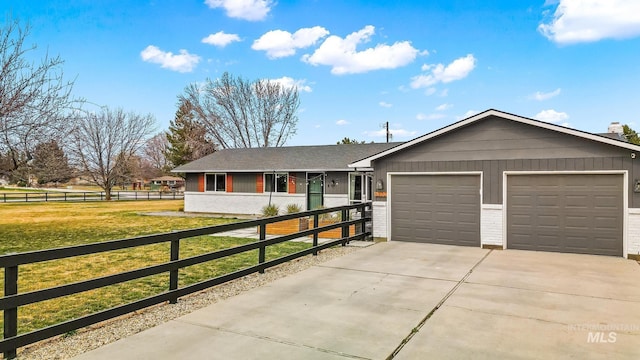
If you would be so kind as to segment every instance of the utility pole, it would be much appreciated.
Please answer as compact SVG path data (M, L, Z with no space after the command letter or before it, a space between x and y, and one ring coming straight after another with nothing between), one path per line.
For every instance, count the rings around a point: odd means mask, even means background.
M386 136L386 141L388 144L391 138L392 140L392 134L389 129L389 123L388 121L380 125L384 130L385 128Z
M385 121L386 138L386 143L390 143L389 142L391 135L389 129L389 122L387 121L386 123Z

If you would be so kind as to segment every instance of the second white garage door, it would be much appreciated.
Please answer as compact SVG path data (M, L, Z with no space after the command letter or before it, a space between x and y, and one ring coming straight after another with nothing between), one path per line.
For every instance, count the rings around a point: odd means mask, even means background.
M480 246L480 175L391 175L390 192L391 240L455 245Z

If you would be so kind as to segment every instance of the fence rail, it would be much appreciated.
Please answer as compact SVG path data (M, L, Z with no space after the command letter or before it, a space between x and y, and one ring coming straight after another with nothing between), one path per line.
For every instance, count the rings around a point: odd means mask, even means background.
M65 201L74 202L97 201L102 201L106 199L105 192L10 192L6 193L0 193L0 202L6 203L11 202L44 202ZM142 191L116 191L111 193L113 200L175 200L184 198L184 194L181 192Z
M261 219L124 239L60 248L5 255L0 256L0 267L4 268L4 296L0 298L0 308L3 312L4 320L4 339L0 341L0 352L4 353L5 360L15 358L17 349L24 346L164 302L176 303L179 298L256 272L263 273L266 269L310 254L317 255L318 251L340 244L344 246L351 240L364 239L370 236L367 225L372 219L368 216L371 203L358 204L310 211ZM18 293L18 282L19 266L40 262L73 257L166 242L170 242L170 262L40 290ZM168 290L159 294L44 328L18 335L18 308L27 305L95 289L153 275L169 272ZM250 267L183 287L179 287L179 269L190 266L258 249L257 263ZM180 240L203 235L210 235L222 232L255 227L259 228L259 237L257 241L234 247L180 259ZM314 219L312 228L287 235L266 239L266 224L304 217L310 217ZM312 236L312 247L269 261L265 261L266 247L305 236ZM341 238L318 244L319 233L338 228L342 229ZM322 214L341 212L340 222L319 227L319 218ZM350 210L355 210L360 216L350 220ZM349 226L356 224L356 233L350 236Z

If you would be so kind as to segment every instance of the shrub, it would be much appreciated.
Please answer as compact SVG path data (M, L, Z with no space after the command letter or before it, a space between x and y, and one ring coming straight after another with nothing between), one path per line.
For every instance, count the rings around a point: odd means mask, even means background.
M288 204L286 208L286 213L289 214L297 213L302 211L302 208L297 204Z
M327 212L329 213L324 213L319 215L319 220L326 222L340 222L342 217L340 212ZM321 206L317 208L317 210L326 208L325 206Z
M266 217L276 216L279 214L279 210L280 211L278 206L274 204L270 204L265 206L264 206L261 211L263 216Z

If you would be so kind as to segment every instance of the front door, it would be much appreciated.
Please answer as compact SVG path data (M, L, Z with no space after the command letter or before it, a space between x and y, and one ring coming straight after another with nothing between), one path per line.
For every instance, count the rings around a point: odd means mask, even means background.
M323 206L323 197L324 181L323 183L324 175L321 173L307 173L307 210L313 210L319 208Z
M372 178L370 175L359 173L349 173L349 200L350 204L359 203L372 200Z

